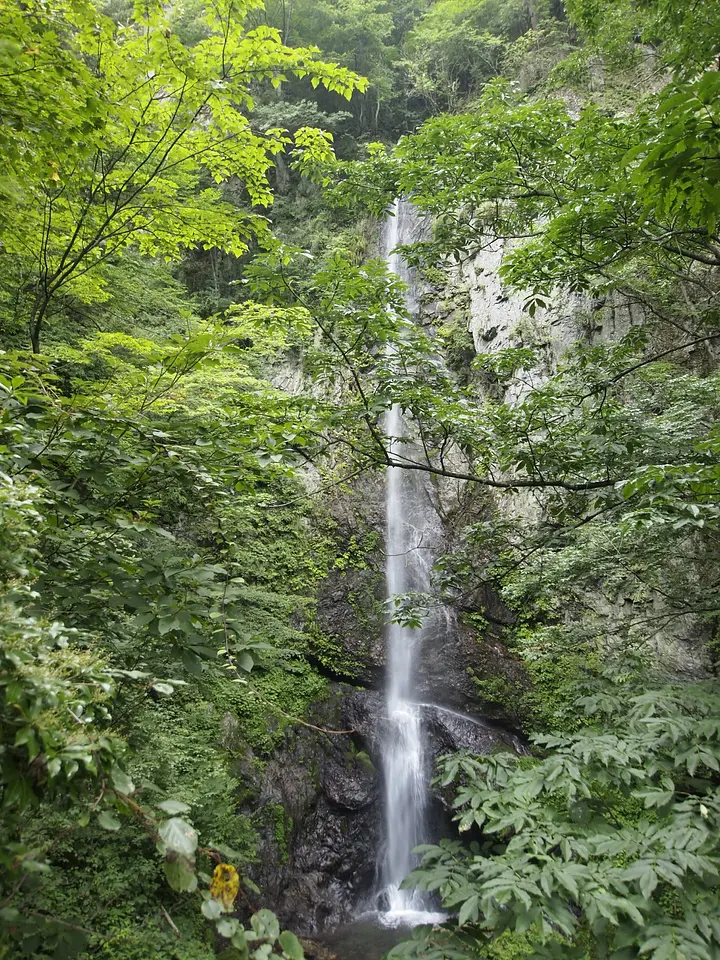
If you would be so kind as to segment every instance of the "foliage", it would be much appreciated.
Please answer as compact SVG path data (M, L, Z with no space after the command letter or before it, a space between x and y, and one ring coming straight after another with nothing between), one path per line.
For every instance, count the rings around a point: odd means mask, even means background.
M441 0L432 5L407 38L405 49L411 82L417 91L431 103L434 114L443 109L452 110L478 90L488 80L501 72L508 42L516 39L531 27L530 7L524 2L499 3L488 0L479 3L474 0Z
M3 811L2 862L3 872L16 877L46 869L41 852L16 841L20 823L42 796L62 795L83 801L88 780L106 777L120 789L130 783L119 765L124 752L122 741L107 730L110 717L108 706L120 672L111 669L96 656L71 646L71 633L62 623L44 621L28 614L26 609L38 595L29 588L32 556L30 542L40 516L34 506L35 490L22 489L3 473L0 488L3 533L2 566L3 603L0 654L1 755L0 796Z
M679 275L694 289L706 266L716 266L716 236L712 210L715 175L710 168L714 139L712 115L704 106L714 98L718 74L710 71L698 80L669 88L630 117L608 116L589 105L575 121L561 100L523 102L505 84L492 84L478 104L479 113L428 121L417 136L402 139L393 158L376 149L357 179L351 166L339 197L349 191L379 211L393 194L405 193L438 220L433 241L422 244L414 254L432 262L440 256L468 257L493 238L529 238L512 248L502 269L507 282L532 294L527 306L537 309L557 284L574 291L590 289L599 295L613 289L629 290L664 317L669 284ZM661 250L664 259L658 262L655 251Z
M51 5L5 3L0 14L0 99L4 114L0 294L4 352L0 382L0 806L1 954L206 960L224 940L228 957L303 956L297 939L255 903L246 873L263 817L271 816L281 849L288 834L284 810L254 811L251 774L328 685L310 665L353 673L345 653L313 623L315 587L328 572L363 566L375 541L338 543L321 510L309 510L298 470L319 470L319 492L391 463L474 485L487 493L434 572L436 594L461 606L489 589L501 600L505 640L527 665L532 691L492 689L495 696L521 696L522 718L542 730L533 757L449 758L444 783L458 782L457 814L471 841L432 847L412 881L439 891L458 918L396 950L395 956L554 955L636 956L714 956L720 948L716 921L717 703L710 685L656 682L645 664L635 678L598 679L607 658L650 646L690 672L687 638L711 637L718 621L718 379L711 350L717 338L718 200L717 27L714 4L568 2L569 25L559 4L464 0L270 4L107 5L71 0ZM508 347L473 358L464 313L439 326L412 323L402 285L381 260L369 259L376 217L402 192L433 220L433 228L405 256L439 284L489 245L504 243L503 279L524 298L528 314ZM524 98L575 40L579 28L607 66L650 55L674 71L666 86L619 115L590 103L575 111L559 97ZM546 364L548 305L558 290L585 300L588 327L552 374ZM368 130L389 139L449 104L467 112L433 118L393 149L370 144L365 163L350 163ZM422 438L422 458L384 431L384 413L398 402ZM603 310L625 305L636 311L624 337L605 341L592 333ZM319 194L322 180L333 181L333 198L370 214L351 224ZM345 101L364 86L355 70L371 79L368 98ZM579 56L551 81L572 81ZM316 43L342 66L318 61ZM271 225L272 185L281 196ZM345 159L333 159L333 131ZM518 73L519 86L493 78Z
M624 0L608 3L597 0L569 0L567 5L569 14L593 43L607 55L627 58L632 48L631 43L647 45L663 61L686 78L690 78L711 66L717 54L717 35L715 27L720 12L716 2L707 3L703 8L693 5L679 5L670 0L646 0L632 4Z
M715 579L703 564L714 550L714 499L717 494L715 419L718 379L684 369L692 350L711 349L717 338L717 237L713 170L704 168L714 154L712 112L718 72L708 71L690 81L674 81L630 115L613 116L589 105L575 119L561 99L526 100L502 83L488 84L475 113L429 120L416 135L403 138L392 154L375 145L365 163L336 166L335 198L362 203L379 213L393 196L403 192L434 219L433 236L402 251L414 262L431 266L464 263L491 244L505 243L501 273L508 287L523 294L530 327L558 290L585 295L590 309L641 307L642 311L620 342L577 343L551 377L542 372L542 338L475 358L482 380L462 388L435 371L414 387L376 365L388 401L398 400L416 421L424 439L424 455L402 466L466 480L499 491L535 490L544 516L529 538L528 521L507 510L465 530L466 546L442 563L441 582L447 591L464 591L476 581L478 551L485 569L479 579L497 584L512 608L538 624L535 646L563 609L588 619L576 630L581 643L603 635L647 638L652 622L623 614L608 624L608 603L642 600L659 603L658 624L695 613L710 617L716 614ZM450 441L463 450L467 466L450 468L444 459ZM598 581L612 585L588 613ZM678 557L678 563L657 564L660 555Z
M442 945L444 940L462 956L462 940L481 942L503 930L532 931L539 940L530 956L579 957L585 951L572 943L585 927L592 933L594 956L619 958L645 954L651 957L714 957L720 935L715 918L718 870L716 828L719 757L717 747L718 700L711 685L648 686L622 671L606 683L594 685L576 704L591 725L572 735L543 735L534 739L546 756L527 766L508 753L486 758L450 757L444 763L443 782L461 781L455 803L460 832L479 826L482 835L467 848L455 840L424 849L424 866L411 878L424 889L439 890L447 907L458 911L457 922L430 938L427 957L455 956ZM638 801L633 817L618 816L618 802L607 802L612 795ZM390 956L415 956L409 947L398 948ZM556 932L569 939L558 942Z
M243 360L243 337L253 327L260 358L271 353L286 335L272 330L275 314L248 305L236 312L237 325L177 337L165 346L119 334L103 334L77 348L59 347L55 359L6 353L3 377L3 573L8 588L3 617L3 803L6 809L2 882L9 941L35 951L39 920L43 925L40 943L69 955L82 950L89 936L110 937L52 913L53 904L82 920L82 899L56 898L53 877L36 889L26 878L47 871L58 844L42 827L58 804L70 821L63 831L79 850L84 829L126 832L128 819L137 821L150 843L145 856L164 858L166 878L173 890L193 892L198 886L197 856L219 858L221 848L242 863L253 853L247 827L234 814L232 784L222 765L212 774L216 725L208 728L208 766L200 764L200 730L189 726L187 749L177 731L163 741L155 718L142 738L144 718L185 685L207 679L218 697L225 683L235 692L254 667L267 672L289 658L282 642L294 634L284 622L304 599L279 599L259 584L281 581L295 568L297 591L307 589L300 556L283 568L277 546L265 574L252 557L226 543L238 523L233 504L235 490L250 492L285 474L270 446L281 424L288 442L287 401L276 425L252 408L267 389ZM297 713L318 690L318 682L303 688L288 678ZM259 951L270 933L256 931L242 942ZM178 527L178 508L194 528L195 544ZM216 777L191 786L182 766L189 759L194 775ZM200 831L211 838L210 847L200 847ZM295 943L285 936L284 948L294 955ZM213 402L201 397L212 386ZM226 842L240 839L239 852ZM113 926L110 914L99 926Z
M18 315L25 317L33 351L39 352L41 334L59 294L71 295L82 303L103 302L110 294L99 268L133 246L145 254L173 259L196 244L225 250L237 256L247 250L250 238L260 236L269 243L267 221L249 208L269 206L272 197L266 178L273 159L290 141L281 128L254 134L243 111L252 108L251 83L264 79L278 85L287 73L305 76L347 97L363 82L348 70L316 60L314 49L288 49L274 30L264 27L247 32L244 17L254 4L221 4L205 11L207 35L190 47L183 45L161 4L139 5L126 23L116 23L87 0L57 4L51 16L43 5L3 4L0 99L7 122L0 146L7 165L1 187L5 213L3 221L4 283L12 292ZM216 185L233 177L242 182L247 208L243 214L202 179L207 174ZM304 137L303 149L314 149L306 127L295 134Z
M345 152L353 152L354 140L370 132L394 138L399 131L409 128L418 116L418 104L408 100L402 61L402 43L415 19L426 6L425 0L403 0L390 4L374 0L344 0L340 3L331 3L326 0L294 0L292 5L271 0L261 15L262 20L280 29L285 42L295 46L317 45L331 58L368 78L369 86L364 97L354 99L351 104L352 120L345 143ZM318 91L317 104L332 115L337 109L337 98ZM285 96L293 98L306 96L306 87L302 82L287 85Z

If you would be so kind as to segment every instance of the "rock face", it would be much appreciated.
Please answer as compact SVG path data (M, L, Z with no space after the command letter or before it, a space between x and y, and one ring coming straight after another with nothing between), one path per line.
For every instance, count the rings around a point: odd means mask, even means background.
M347 922L364 909L373 908L377 876L376 859L383 837L381 742L386 726L384 693L338 686L330 702L321 705L313 721L319 726L352 732L325 735L306 728L289 735L284 748L265 766L259 786L260 804L267 814L255 880L263 889L264 901L275 910L283 923L309 935ZM430 766L440 754L463 749L485 755L498 749L525 750L519 738L479 718L442 707L428 705L421 708L427 737L427 761ZM450 818L439 791L431 797L430 818L433 836L450 834Z
M489 629L482 633L462 621L462 610L447 607L435 627L427 628L422 648L419 652L418 695L423 699L456 709L483 713L511 725L516 718L497 704L483 704L473 679L502 676L511 678L516 686L523 686L523 668L509 653L495 633ZM324 585L319 602L317 620L323 631L331 636L341 651L340 664L335 664L336 679L345 678L365 687L384 689L386 661L383 620L383 596L366 571L351 570L341 574L333 573ZM490 598L485 609L495 610L498 617L507 616L494 598Z
M379 847L381 832L378 774L356 733L323 733L306 727L289 734L283 749L265 766L259 786L261 811L266 812L258 866L253 875L263 890L265 902L272 906L284 924L309 934L346 921L369 895L375 884L374 851ZM338 686L329 702L320 705L313 718L314 725L330 730L351 729L342 725L341 707L345 692Z
M462 750L468 750L479 755L486 755L501 749L523 752L525 748L519 737L481 718L432 704L420 704L423 727L426 734L426 746L428 762L432 763L442 754ZM352 726L367 745L371 757L380 762L382 741L387 735L387 724L385 698L381 693L374 691L359 691L347 697L342 703L343 718Z
M330 677L375 690L385 689L386 647L384 635L385 563L384 543L377 533L383 530L385 522L382 478L373 478L331 507L343 541L348 544L364 542L370 533L376 538L359 563L332 570L320 588L315 619L319 630L333 645ZM479 588L464 606L447 606L426 630L423 646L418 655L418 695L420 699L477 715L484 715L510 726L518 720L509 707L483 701L474 679L506 677L517 690L525 685L523 667L505 648L495 628L480 631L464 621L463 612L481 609L497 624L511 622L509 614L488 586ZM435 513L435 529L427 536L427 545L435 555L452 552L455 546L456 529L480 513L471 496L458 491L456 483L442 481L432 485L428 491Z
M563 354L577 341L599 342L620 339L636 324L646 319L642 307L618 300L593 299L583 294L556 293L546 307L538 307L533 318L523 309L526 296L520 292L508 290L501 282L499 268L509 244L498 239L465 265L458 281L466 291L468 299L468 326L478 353L485 353L513 346L532 346L538 349L543 362L534 375L538 381L554 373Z
M527 750L520 737L493 725L485 720L433 705L426 705L423 711L429 734L429 744L434 759L441 754L466 750L477 755L486 755L501 750L523 753Z
M382 685L385 665L384 639L385 559L382 537L384 521L384 477L380 474L364 478L343 495L338 495L326 505L335 524L341 552L345 547L345 554L340 556L319 588L315 621L320 632L331 641L337 652L332 658L335 669L340 668L344 678L363 686L378 687Z
M508 392L504 399L512 401L520 398L530 384L540 384L556 373L565 354L578 342L592 345L620 341L636 326L649 320L641 304L628 301L618 293L599 298L556 291L545 308L539 307L532 318L523 310L525 294L505 288L500 280L499 267L510 245L498 239L464 266L455 280L466 296L464 322L478 352L489 353L509 347L533 347L541 363L525 377L525 386ZM662 618L662 604L657 599L644 602L648 623L655 619L659 625L651 641L660 660L678 676L695 678L708 675L704 649L710 635L707 624L691 616ZM608 618L621 621L634 601L632 597L607 595L599 588L588 593L583 601L585 610L593 610L599 624ZM544 499L527 491L517 491L510 497L497 498L499 512L532 522L543 516ZM716 345L706 344L683 352L684 361L691 369L701 372L714 368L720 361ZM653 333L653 341L660 351L684 341L686 336L670 326L658 326ZM485 384L486 392L493 393L492 384Z

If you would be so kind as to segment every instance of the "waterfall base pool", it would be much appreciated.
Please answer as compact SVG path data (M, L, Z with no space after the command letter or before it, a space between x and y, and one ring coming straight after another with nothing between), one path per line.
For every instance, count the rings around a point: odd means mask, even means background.
M326 933L317 938L337 960L379 960L396 944L409 937L413 928L422 923L434 923L446 919L442 915L408 911L404 917L398 912L393 914L366 914L353 922ZM390 923L386 922L386 918L392 918L396 922Z

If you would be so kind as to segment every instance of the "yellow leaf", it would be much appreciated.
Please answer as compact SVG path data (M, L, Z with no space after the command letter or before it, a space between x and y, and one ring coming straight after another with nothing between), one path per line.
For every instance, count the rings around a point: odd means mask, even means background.
M236 869L233 866L225 864L220 864L214 868L212 880L210 887L210 892L213 898L221 902L228 912L232 907L239 889L239 876Z

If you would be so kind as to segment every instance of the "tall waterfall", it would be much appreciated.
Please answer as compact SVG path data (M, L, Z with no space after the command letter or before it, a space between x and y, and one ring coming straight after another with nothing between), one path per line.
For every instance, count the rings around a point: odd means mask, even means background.
M411 852L415 846L428 839L425 833L429 767L424 748L420 706L416 701L415 681L420 654L429 627L411 628L390 622L387 626L387 731L383 748L386 843L380 868L383 888L389 910L386 917L400 921L425 908L424 898L418 892L401 890L399 884L418 862ZM432 559L426 545L438 520L429 500L425 474L391 467L386 472L386 578L388 598L412 592L428 592ZM386 222L384 239L388 267L402 279L409 279L406 265L393 250L399 243L411 241L414 218L409 204L396 200L392 216ZM390 439L390 453L396 457L411 456L412 443L402 439L408 432L400 407L396 404L387 416L386 430ZM412 313L415 307L409 293L407 305Z

